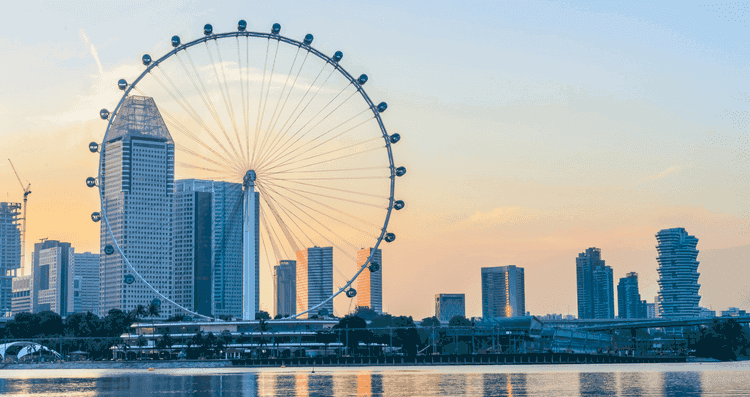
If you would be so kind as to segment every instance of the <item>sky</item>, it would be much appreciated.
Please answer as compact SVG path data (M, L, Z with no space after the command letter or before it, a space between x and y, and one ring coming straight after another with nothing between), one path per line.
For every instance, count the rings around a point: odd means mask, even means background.
M589 247L599 247L616 280L631 271L638 272L642 297L651 303L658 290L655 233L664 228L683 227L698 238L701 305L719 311L731 306L750 307L750 43L748 2L532 1L483 2L310 2L126 1L99 2L31 1L7 4L2 17L0 83L0 201L20 202L23 193L6 159L10 158L33 193L29 197L27 252L41 237L71 242L78 252L99 250L99 228L88 216L99 208L97 194L83 185L87 176L95 176L98 157L88 152L88 141L101 141L106 126L98 117L99 108L114 108L121 95L115 84L119 78L133 79L141 72L140 55L167 53L171 35L197 39L205 23L212 23L216 32L235 30L238 19L248 20L248 30L268 31L275 21L283 26L282 34L295 39L314 32L316 48L328 54L341 49L346 55L343 65L354 74L368 73L367 93L376 101L387 100L389 107L383 118L389 132L399 132L403 139L394 148L394 158L410 172L396 183L396 196L408 205L392 217L388 229L399 237L383 249L383 292L386 311L421 318L433 315L435 293L465 293L467 317L481 316L480 268L515 264L526 269L526 309L533 314L576 313L575 257ZM271 277L261 274L261 306L271 309ZM337 297L337 310L346 310L348 304Z

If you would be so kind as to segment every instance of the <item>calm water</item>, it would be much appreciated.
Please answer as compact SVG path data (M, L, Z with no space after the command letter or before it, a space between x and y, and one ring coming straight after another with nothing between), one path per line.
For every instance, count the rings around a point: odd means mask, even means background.
M284 369L220 369L212 370L192 369L112 371L102 370L0 370L0 395L49 396L62 395L69 397L92 396L133 396L142 397L158 395L181 396L407 396L675 396L681 397L726 395L733 396L750 396L750 362L738 363L591 365L511 366L317 368L313 375L309 369L290 368Z

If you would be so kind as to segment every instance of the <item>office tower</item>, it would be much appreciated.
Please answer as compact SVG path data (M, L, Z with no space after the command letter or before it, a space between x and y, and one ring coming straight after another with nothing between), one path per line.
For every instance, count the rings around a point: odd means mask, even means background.
M614 301L614 289L612 268L605 265L605 261L601 259L601 250L598 248L588 248L584 253L580 253L576 259L578 314L579 319L602 319L615 318Z
M654 303L646 303L646 318L656 318L656 304Z
M435 316L441 321L450 321L451 318L455 316L465 316L465 294L435 294Z
M274 317L278 315L285 317L296 314L296 261L292 260L280 260L279 265L274 267L273 279L274 287Z
M377 272L372 272L368 269L363 270L357 278L356 288L357 292L357 307L367 307L378 313L382 313L382 274L383 270L382 253L380 249L374 250L370 247L357 251L357 270L363 266L372 253L372 262L378 263L380 268Z
M100 291L99 254L95 254L88 252L83 253L74 253L72 270L73 282L72 307L72 312L90 312L99 316L99 295Z
M174 298L176 302L189 310L208 316L227 315L240 318L242 314L242 184L206 180L186 179L175 181L175 222L174 226L175 246L175 257Z
M296 294L297 300L297 313L301 313L316 306L332 295L333 291L333 252L332 247L314 247L298 251L297 252L296 284L297 290ZM319 308L307 315L301 317L307 318L318 313L322 309L326 309L330 315L333 315L333 302L330 300Z
M106 313L111 309L130 311L138 305L147 305L158 296L137 277L133 284L125 284L125 276L132 273L117 250L111 255L105 255L105 246L117 243L135 270L152 286L162 294L171 298L173 294L174 255L173 240L174 162L174 143L153 99L141 96L127 96L105 137L102 149L103 166L99 182L103 198L104 213L107 217L112 236L105 223L101 221L100 278L100 313ZM173 312L172 305L162 305L161 317L169 317Z
M31 312L36 313L49 310L64 316L74 311L70 304L69 296L72 292L73 278L70 265L74 262L74 250L69 243L52 240L46 240L39 243L35 243L32 255L32 269Z
M20 231L21 203L8 203L4 202L0 204L0 317L10 316L12 308L12 278L18 275L18 269L22 267L21 258L21 236Z
M636 272L631 272L626 274L626 276L620 279L617 289L618 293L618 318L646 318L647 316L646 302L640 298L638 283L638 276Z
M25 312L31 312L32 277L29 275L25 276L17 276L12 279L12 291L13 295L12 300L12 315L15 316L15 314Z
M521 316L526 315L525 302L525 292L524 269L513 265L508 266L494 267L482 267L481 272L482 296L482 314L485 319Z
M659 275L659 316L663 318L668 317L694 317L700 314L699 302L701 298L698 294L700 286L698 282L699 273L697 271L699 263L697 257L699 252L696 248L698 241L696 237L688 235L684 228L663 229L656 234L658 255L657 259L659 266L657 271Z

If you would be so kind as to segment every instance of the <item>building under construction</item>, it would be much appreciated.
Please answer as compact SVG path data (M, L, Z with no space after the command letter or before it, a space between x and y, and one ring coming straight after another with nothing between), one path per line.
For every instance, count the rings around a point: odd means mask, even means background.
M12 294L12 278L16 276L21 266L21 253L22 247L20 222L22 205L19 203L10 203L2 202L0 205L0 317L11 316Z

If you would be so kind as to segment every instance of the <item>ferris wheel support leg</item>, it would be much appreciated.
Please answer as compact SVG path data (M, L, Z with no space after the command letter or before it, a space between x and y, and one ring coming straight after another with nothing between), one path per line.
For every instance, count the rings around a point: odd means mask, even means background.
M243 223L243 299L242 316L243 320L254 320L256 312L256 270L259 264L258 261L259 256L258 235L258 214L259 208L258 195L255 191L253 181L246 178L244 185Z

